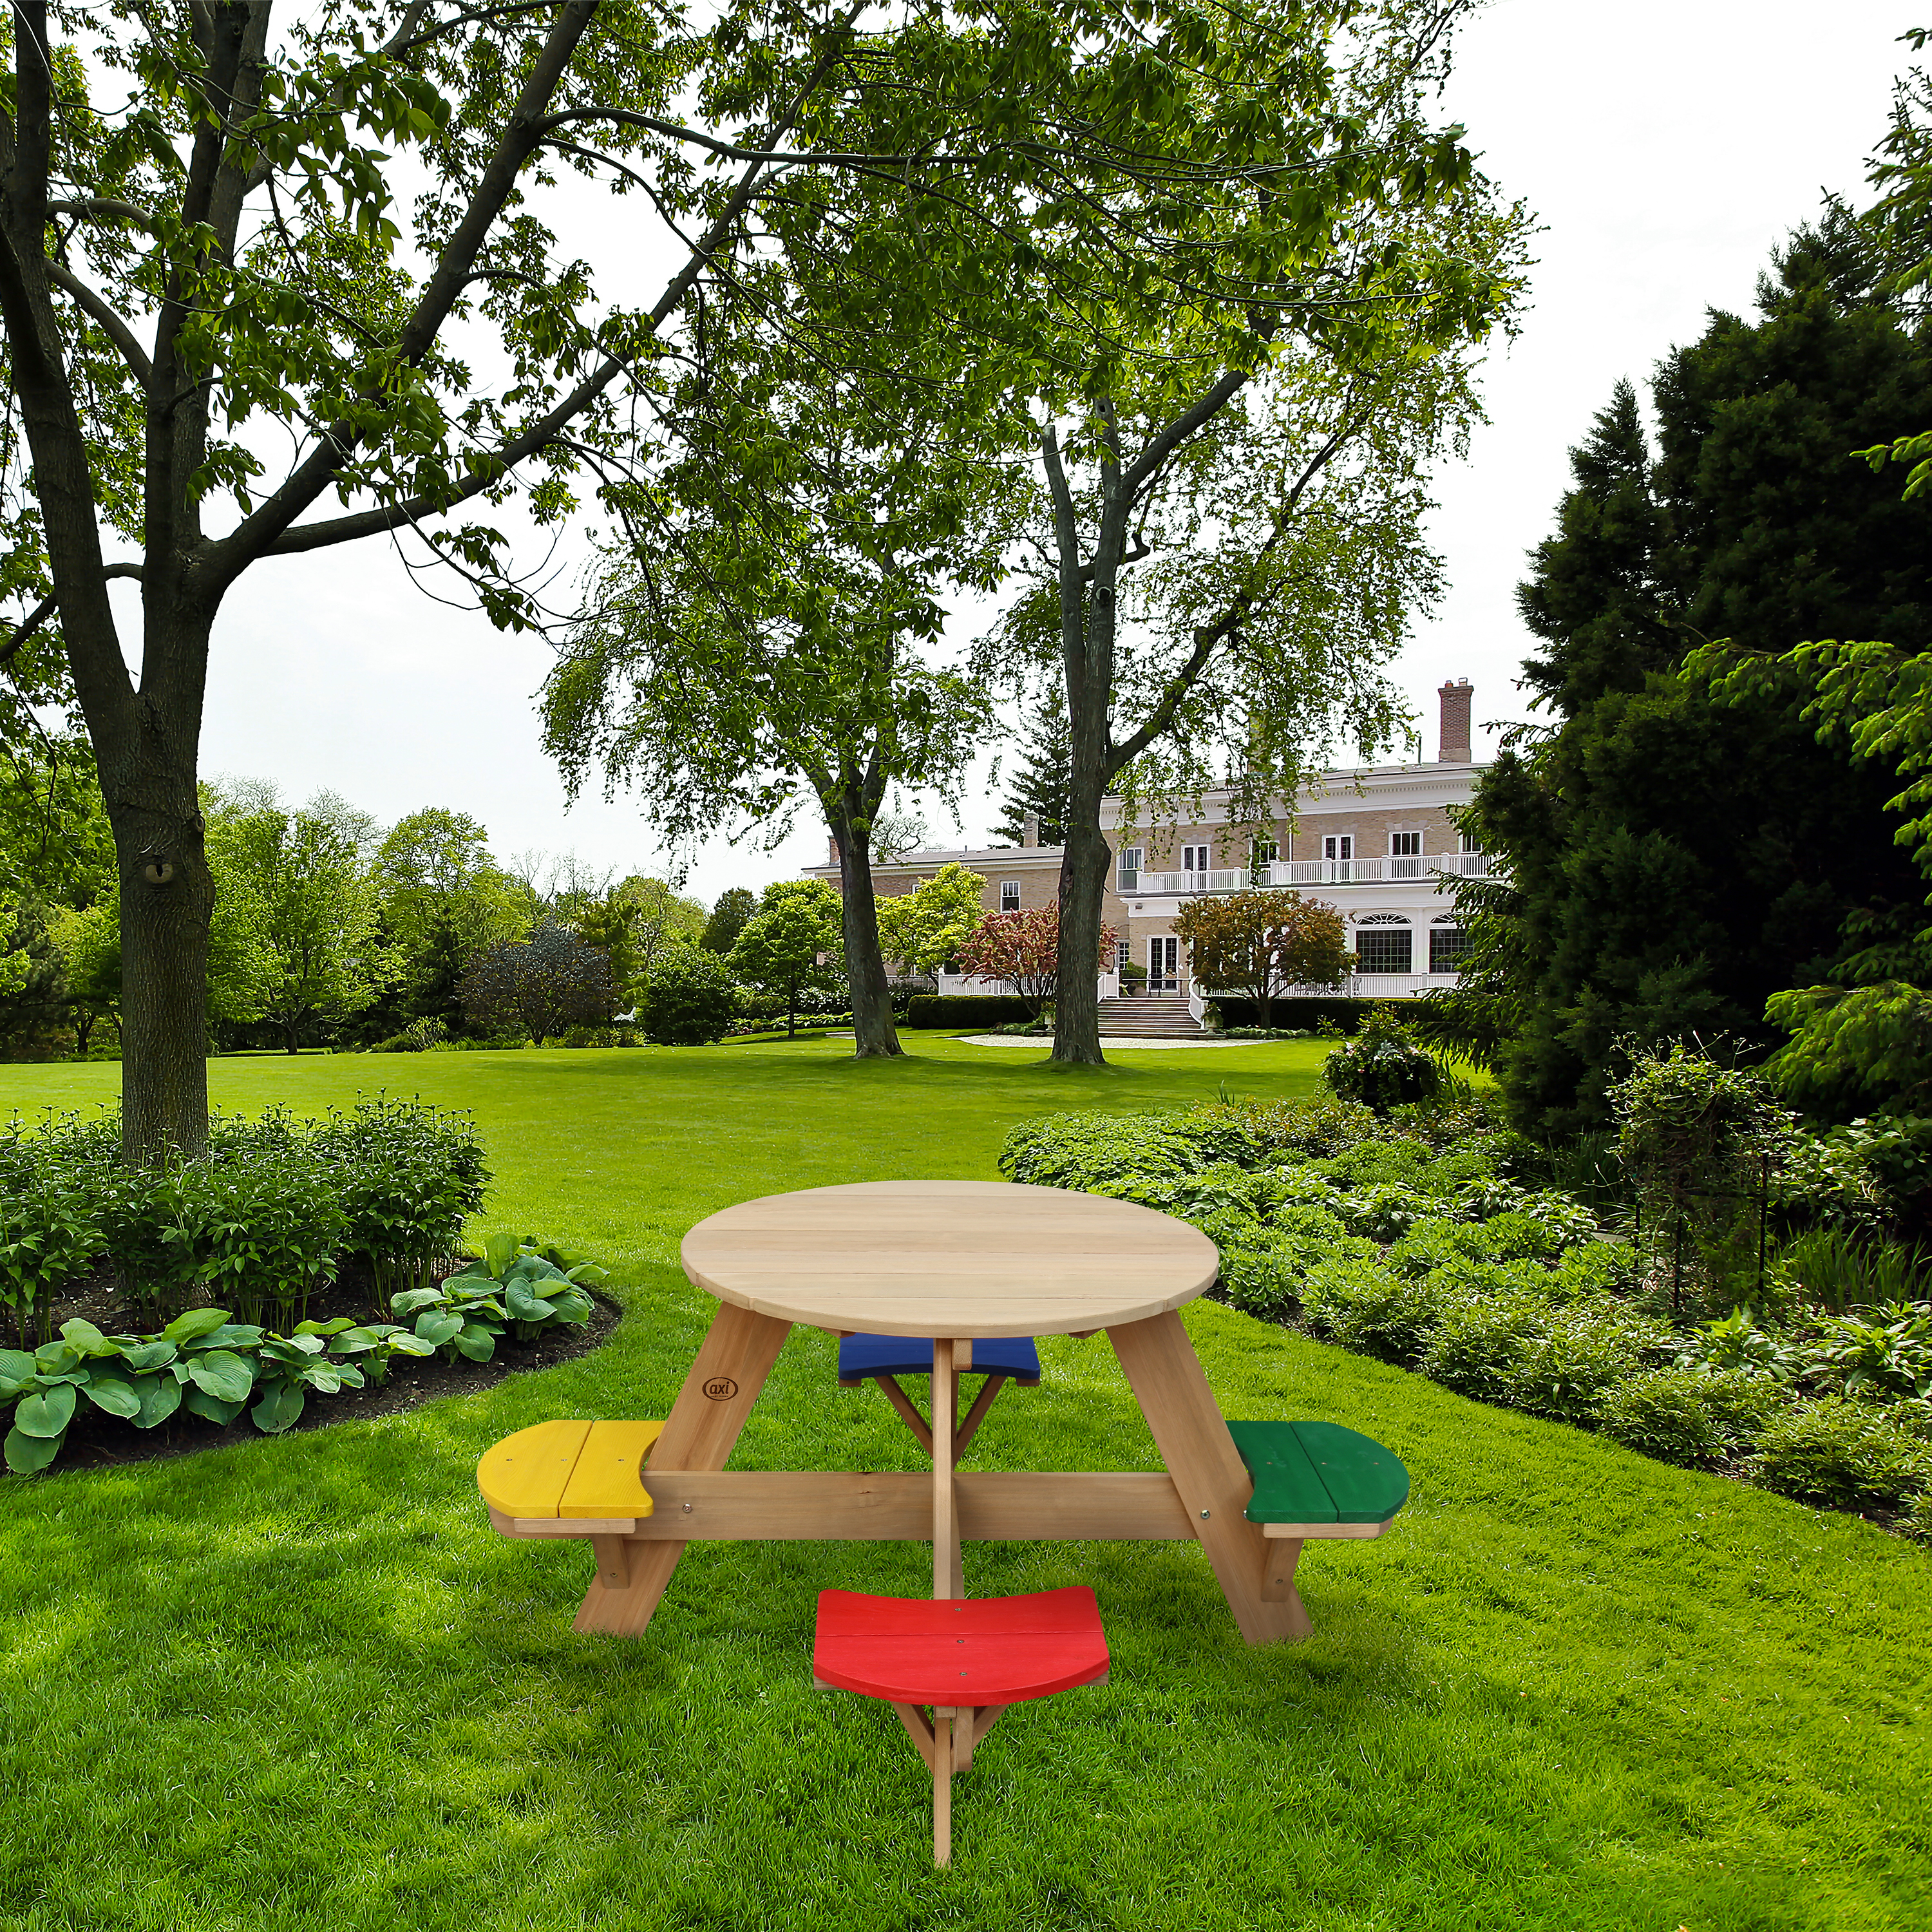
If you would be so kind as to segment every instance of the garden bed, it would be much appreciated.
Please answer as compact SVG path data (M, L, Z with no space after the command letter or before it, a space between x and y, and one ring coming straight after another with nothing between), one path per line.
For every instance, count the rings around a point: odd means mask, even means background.
M618 1304L587 1288L594 1307L588 1322L546 1328L528 1341L503 1336L489 1361L478 1363L460 1356L395 1357L384 1380L358 1388L346 1386L326 1400L308 1402L288 1433L399 1414L446 1396L476 1394L515 1375L554 1367L593 1352L608 1340L622 1317ZM133 1464L265 1439L245 1414L224 1426L183 1411L147 1430L83 1402L68 1430L58 1468L97 1468ZM142 1325L118 1294L110 1270L104 1266L67 1285L52 1306L55 1323L82 1319L110 1334L131 1332ZM352 1267L310 1298L309 1318L325 1322L338 1316L372 1320L379 1297L366 1270Z
M1400 1106L1385 1114L1340 1100L1271 1106L1225 1102L1167 1115L1056 1114L1010 1133L1000 1163L1013 1180L1125 1198L1191 1221L1214 1239L1222 1257L1218 1295L1245 1312L1420 1373L1466 1396L1598 1432L1657 1459L1748 1480L1923 1538L1932 1536L1932 1406L1920 1392L1932 1304L1834 1312L1803 1304L1801 1283L1769 1282L1793 1304L1776 1324L1722 1302L1677 1310L1671 1284L1584 1203L1541 1182L1542 1151L1501 1129L1480 1104Z

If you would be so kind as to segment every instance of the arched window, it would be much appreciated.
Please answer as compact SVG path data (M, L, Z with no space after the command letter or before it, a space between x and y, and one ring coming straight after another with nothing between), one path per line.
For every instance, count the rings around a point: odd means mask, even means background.
M1355 947L1358 974L1364 976L1408 975L1413 970L1412 932L1406 916L1393 914L1370 914L1358 919Z

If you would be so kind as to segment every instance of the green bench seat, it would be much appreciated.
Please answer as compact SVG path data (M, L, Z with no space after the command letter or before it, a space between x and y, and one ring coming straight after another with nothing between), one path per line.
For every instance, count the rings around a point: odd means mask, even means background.
M1254 1491L1244 1514L1273 1535L1360 1537L1377 1535L1409 1498L1410 1478L1403 1463L1386 1448L1357 1431L1324 1421L1229 1421L1227 1425L1234 1444L1254 1480Z

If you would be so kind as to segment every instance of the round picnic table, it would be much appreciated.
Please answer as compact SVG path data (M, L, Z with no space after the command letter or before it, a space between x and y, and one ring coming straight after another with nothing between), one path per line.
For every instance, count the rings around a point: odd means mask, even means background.
M1267 1538L1243 1514L1253 1486L1176 1310L1214 1283L1220 1259L1212 1242L1191 1225L1134 1204L1061 1189L935 1179L863 1183L763 1197L721 1210L689 1230L680 1247L686 1275L721 1304L643 1472L654 1510L598 1537L599 1573L577 1617L577 1628L638 1635L647 1624L687 1541L742 1538L932 1540L935 1596L964 1597L959 1544L964 1540L1196 1539L1202 1544L1242 1635L1252 1644L1307 1635L1310 1624L1292 1580L1298 1545ZM793 1324L832 1331L934 1338L931 1426L934 1473L726 1471L724 1466ZM1165 1463L1165 1472L959 1472L953 1466L956 1376L970 1370L974 1340L1106 1331Z

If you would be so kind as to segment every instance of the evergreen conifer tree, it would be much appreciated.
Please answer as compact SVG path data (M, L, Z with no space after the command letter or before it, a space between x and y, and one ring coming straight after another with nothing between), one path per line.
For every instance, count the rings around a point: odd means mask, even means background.
M994 832L996 842L1017 848L1032 844L1054 848L1064 844L1072 772L1071 745L1064 687L1057 679L1047 685L1043 700L1029 720L1021 762L1005 799ZM1028 818L1037 817L1036 836L1028 838Z
M1811 693L1797 676L1768 679L1750 703L1725 704L1682 661L1706 638L1775 654L1808 638L1886 637L1911 650L1932 647L1932 560L1895 484L1845 458L1890 422L1932 415L1932 344L1880 290L1870 244L1850 218L1835 210L1780 254L1751 320L1714 314L1703 337L1665 359L1653 386L1658 445L1653 456L1632 388L1622 385L1572 459L1575 480L1520 596L1525 619L1546 647L1524 672L1556 723L1500 756L1480 786L1468 824L1509 875L1466 884L1458 897L1476 934L1472 968L1438 1016L1451 1036L1490 1052L1520 1125L1556 1134L1600 1123L1619 1040L1726 1032L1768 1048L1767 997L1829 975L1834 960L1923 894L1885 803L1898 785L1881 762L1856 765L1802 715Z

